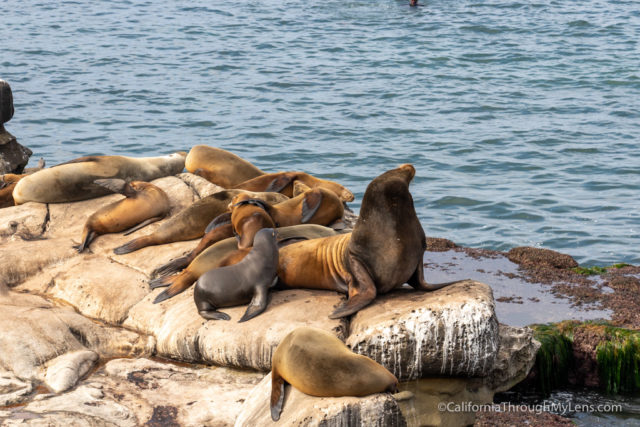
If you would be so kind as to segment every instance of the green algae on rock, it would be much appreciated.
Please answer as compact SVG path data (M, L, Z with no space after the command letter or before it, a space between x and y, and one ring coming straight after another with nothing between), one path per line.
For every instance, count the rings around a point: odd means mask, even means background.
M631 393L640 390L640 331L617 327L605 321L565 321L557 323L531 325L535 338L541 342L541 347L537 354L533 377L538 391L547 396L553 388L568 384L596 387L608 393Z

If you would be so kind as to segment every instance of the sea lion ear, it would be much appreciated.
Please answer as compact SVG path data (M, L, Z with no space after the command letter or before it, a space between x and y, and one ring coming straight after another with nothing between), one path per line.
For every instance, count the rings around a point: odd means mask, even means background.
M293 175L286 174L280 176L276 178L266 187L265 192L278 192L282 191L285 187L291 183L293 179Z
M302 206L302 213L301 224L308 223L318 210L322 202L323 197L322 192L318 189L314 189L306 194Z
M108 189L114 193L118 193L126 195L135 194L135 190L124 180L120 179L98 179L93 181L94 183Z

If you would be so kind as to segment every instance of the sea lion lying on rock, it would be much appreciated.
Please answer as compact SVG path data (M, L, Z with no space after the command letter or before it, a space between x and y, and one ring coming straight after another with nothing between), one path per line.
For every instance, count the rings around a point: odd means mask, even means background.
M225 188L230 188L250 179L263 175L265 173L249 162L232 153L222 149L203 145L196 145L190 150L185 161L185 166L188 171L201 176L211 182Z
M165 222L152 233L133 240L115 249L114 253L121 255L135 251L148 246L191 240L202 237L208 224L219 215L227 211L228 205L232 198L243 191L239 190L225 190L205 197L189 206ZM250 193L254 198L271 202L286 201L287 197L279 193L270 192L268 193Z
M289 197L293 196L294 181L299 181L311 188L321 187L334 192L342 202L349 202L354 200L353 193L341 185L335 182L314 177L304 172L280 172L262 175L235 186L233 187L237 189L242 189L250 191L273 191L282 193Z
M26 168L23 174L12 174L10 173L0 176L0 208L14 206L15 204L13 197L13 191L18 181L27 176L44 168L45 166L45 162L43 158L40 159L37 166L33 168Z
M126 235L131 233L166 216L170 210L170 200L164 191L155 185L140 181L134 181L129 183L119 179L103 179L95 182L114 192L123 194L126 198L103 207L89 217L84 227L82 241L78 248L78 252L82 252L91 242L98 235L110 233L115 233L127 230Z
M94 181L98 179L118 178L127 181L151 181L158 178L179 173L184 169L184 159L187 153L177 152L166 156L139 158L120 156L86 156L46 169L39 171L20 180L13 191L13 197L16 204L21 204L31 201L43 203L59 203L85 200L109 194L109 190Z
M294 330L284 338L273 353L271 377L272 385L270 404L272 420L278 421L283 407L285 381L304 393L314 396L323 397L364 396L376 393L389 392L397 393L398 379L384 367L368 357L353 353L345 344L332 334L320 329L308 327L301 327Z
M250 301L248 308L238 323L246 321L260 314L266 309L268 300L268 289L274 286L277 281L278 249L275 230L271 228L263 228L256 233L253 247L243 259L235 264L210 270L198 279L194 292L194 298L199 314L206 319L217 319L230 320L229 316L216 310L218 308L236 306Z
M360 215L352 233L295 243L281 249L278 274L282 286L293 288L325 289L348 293L348 301L334 311L330 317L339 318L353 314L373 301L378 293L385 293L406 283L419 290L437 290L453 282L428 285L423 278L423 255L426 248L426 237L415 211L412 197L409 191L409 184L415 174L415 169L412 165L406 164L386 172L376 178L368 185L363 198Z
M194 259L183 271L176 275L159 277L153 280L149 284L151 288L169 286L169 288L157 296L153 303L158 303L170 298L184 291L190 286L202 275L211 269L234 264L238 262L248 253L250 249L238 249L236 238L229 238L216 243L205 250ZM335 231L327 227L310 224L290 226L277 229L279 246L299 240L303 240L335 235Z

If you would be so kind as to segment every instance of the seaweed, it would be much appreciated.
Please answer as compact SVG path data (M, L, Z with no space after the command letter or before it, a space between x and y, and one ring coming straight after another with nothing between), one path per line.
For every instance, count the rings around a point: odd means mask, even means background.
M536 355L535 367L536 375L535 380L536 390L544 396L549 396L553 389L567 384L569 372L573 364L572 341L572 336L571 331L573 326L573 322L562 322L557 324L545 324L531 325L535 338L542 344Z
M606 340L600 343L596 348L598 371L601 388L608 393L616 394L619 393L631 393L640 390L640 332L610 326L605 329Z
M623 263L618 263L610 266L604 267L595 266L587 267L577 267L570 269L579 274L588 276L589 275L598 275L605 274L610 269L617 269L629 266L629 264Z

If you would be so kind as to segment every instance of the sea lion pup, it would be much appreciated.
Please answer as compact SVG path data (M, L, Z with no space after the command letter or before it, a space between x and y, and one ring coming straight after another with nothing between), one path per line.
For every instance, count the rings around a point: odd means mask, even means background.
M115 249L114 253L121 255L135 251L148 246L191 240L202 237L208 224L219 215L225 213L232 198L243 191L239 190L224 190L202 198L183 210L165 222L152 233L133 240ZM252 197L273 202L286 200L288 198L282 194L270 192L271 193L252 193Z
M352 233L296 243L281 249L278 275L283 286L293 288L325 289L348 293L348 300L328 317L335 319L353 314L373 301L378 293L383 294L406 283L418 290L427 291L439 289L452 283L426 284L423 275L423 255L426 248L426 237L415 211L409 185L416 172L412 165L406 164L386 172L376 178L368 185L363 198L359 217Z
M122 194L127 198L107 205L101 208L89 217L83 229L82 242L78 247L78 252L82 252L98 235L128 230L125 235L129 234L166 216L170 210L170 200L164 191L155 185L140 181L127 182L119 179L102 179L95 182L114 192Z
M384 367L368 357L353 353L345 344L332 334L320 329L308 327L299 327L288 334L280 343L273 354L271 375L272 387L270 403L271 416L274 421L279 421L284 401L284 386L286 382L306 394L321 397L336 397L351 396L360 397L383 392L397 392L398 379Z
M33 168L26 168L23 174L12 174L10 173L0 176L0 208L14 206L15 204L12 193L18 181L30 174L42 169L45 167L45 162L43 158L40 158L37 166Z
M83 157L46 169L39 171L20 180L13 191L13 196L17 205L31 201L46 203L58 203L85 200L109 194L109 190L102 186L95 183L94 180L113 178L122 179L128 182L135 181L151 181L158 178L179 173L184 169L184 160L187 153L180 152L158 157L137 158L118 156L91 156Z
M204 145L197 145L190 150L185 161L185 166L188 171L201 176L211 182L225 188L230 188L243 182L264 174L264 172L249 162L230 152L219 148L211 147Z
M246 321L260 314L266 309L268 300L268 289L274 286L277 282L278 250L276 239L276 231L272 228L263 228L256 233L254 244L249 252L242 260L235 264L210 270L198 279L194 292L194 298L199 314L204 318L210 320L222 319L230 320L229 316L216 310L218 308L236 306L250 301L248 308L238 323Z
M238 185L234 186L234 188L252 191L273 191L282 193L289 197L293 196L294 181L299 181L312 188L321 187L334 192L343 202L349 202L354 200L353 193L341 185L335 182L314 177L304 172L277 172L263 175L244 182Z
M250 249L238 249L236 238L229 238L216 243L205 250L194 259L183 271L176 275L159 277L149 282L151 288L170 286L157 296L153 303L158 303L170 298L182 292L192 285L199 277L211 269L234 264L238 262L248 253ZM327 227L311 224L306 224L288 227L284 227L277 229L279 247L300 240L313 239L336 235L335 231Z

